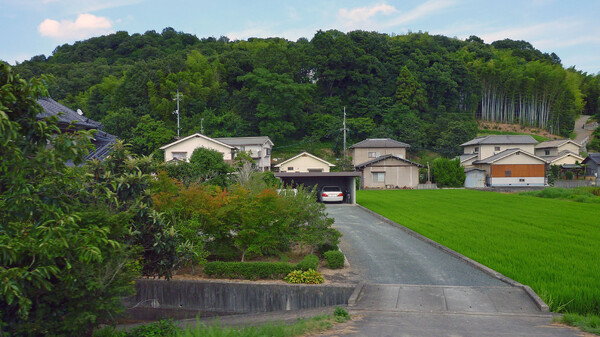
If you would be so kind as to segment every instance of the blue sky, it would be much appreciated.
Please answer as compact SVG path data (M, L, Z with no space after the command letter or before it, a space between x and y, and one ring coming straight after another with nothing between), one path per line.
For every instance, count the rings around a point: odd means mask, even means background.
M317 30L337 29L346 32L358 29L393 34L421 31L464 39L472 35L480 36L487 43L506 38L528 41L544 52L555 52L562 60L565 67L574 66L579 70L594 74L600 72L600 0L574 1L545 0L497 1L455 0L402 1L310 0L299 1L271 0L238 1L148 0L0 0L0 59L13 64L40 54L50 55L56 46L118 31L126 31L131 34L154 30L160 32L165 26L201 37L216 36L227 36L233 39L246 39L250 37L283 37L294 41L301 37L311 38Z

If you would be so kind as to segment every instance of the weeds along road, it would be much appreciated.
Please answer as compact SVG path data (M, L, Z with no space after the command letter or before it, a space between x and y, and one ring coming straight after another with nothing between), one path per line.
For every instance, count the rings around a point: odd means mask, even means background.
M438 285L461 286L509 286L509 285L484 273L428 244L409 235L400 229L389 224L385 223L358 207L331 204L326 206L329 216L335 219L334 227L340 231L343 235L340 246L351 266L366 281L374 283L389 284Z

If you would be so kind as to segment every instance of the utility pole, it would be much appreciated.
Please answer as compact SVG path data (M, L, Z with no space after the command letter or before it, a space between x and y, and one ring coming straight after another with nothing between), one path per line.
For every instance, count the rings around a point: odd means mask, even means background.
M343 115L343 145L344 163L346 159L346 130L347 132L346 123L346 110L344 106Z
M201 134L204 134L203 123L204 118L201 118Z
M173 113L177 115L177 136L179 139L180 135L180 116L179 109L180 95L178 89L177 92L176 98L172 99L177 101L177 110L173 112Z

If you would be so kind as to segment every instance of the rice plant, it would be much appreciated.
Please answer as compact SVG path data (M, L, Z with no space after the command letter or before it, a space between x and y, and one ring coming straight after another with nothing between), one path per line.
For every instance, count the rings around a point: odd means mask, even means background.
M600 205L595 203L584 203L522 195L464 190L386 190L382 191L358 191L358 203L429 238L479 262L521 283L531 286L550 306L551 310L596 315L600 313L600 265Z

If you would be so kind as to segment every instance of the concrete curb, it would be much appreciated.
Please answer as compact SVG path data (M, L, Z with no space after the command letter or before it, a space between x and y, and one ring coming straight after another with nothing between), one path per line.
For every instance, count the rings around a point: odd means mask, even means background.
M353 292L348 300L348 306L351 307L355 306L361 293L363 288L364 288L365 284L364 282L360 282L355 288Z
M362 206L357 204L358 207L369 213L379 219L404 231L408 234L443 251L448 254L497 279L513 286L523 289L532 300L541 312L549 312L549 308L547 304L528 286L515 281L488 267L461 254L430 239L389 219Z

